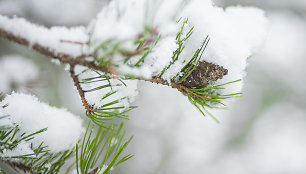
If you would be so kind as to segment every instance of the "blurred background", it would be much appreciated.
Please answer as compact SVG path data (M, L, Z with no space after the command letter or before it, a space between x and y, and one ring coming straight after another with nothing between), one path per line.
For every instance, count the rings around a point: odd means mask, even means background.
M254 174L302 174L306 173L306 49L306 0L214 0L218 6L225 7L231 5L256 6L265 10L268 21L268 33L265 44L258 52L249 59L243 92L243 97L236 100L229 110L214 112L222 124L218 124L212 119L203 117L186 98L175 90L159 85L143 82L139 82L139 95L134 104L140 107L130 113L130 120L126 122L128 134L135 136L127 151L135 154L134 158L112 172L116 174L184 174L188 173L195 174L201 173L216 174L243 174L247 173ZM0 38L0 91L7 93L13 90L30 93L38 96L42 100L59 107L65 107L79 115L83 115L83 109L77 94L68 75L63 71L63 67L51 63L49 59L35 52ZM86 25L108 1L98 0L23 0L0 0L0 14L23 16L30 20L47 26L62 25L70 26L79 25ZM12 69L7 62L13 59L17 61L27 61L23 67L15 68L13 71L34 65L39 69L27 73L32 75L27 81L12 77L8 79L7 75ZM21 55L26 58L17 57Z

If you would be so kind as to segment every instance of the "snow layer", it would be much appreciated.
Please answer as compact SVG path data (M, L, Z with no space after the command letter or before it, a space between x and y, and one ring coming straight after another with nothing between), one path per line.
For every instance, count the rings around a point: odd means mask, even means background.
M7 149L4 149L2 155L1 153L1 157L12 157L16 156L25 155L34 154L34 151L31 149L30 144L30 143L25 141L21 141L15 148L11 150ZM31 157L30 155L29 157ZM17 158L16 160L18 160ZM33 156L34 158L34 155Z
M174 13L175 15L177 9L169 8L170 6L175 7L180 4L180 0L173 1L149 0L114 0L107 6L102 9L95 20L89 25L89 28L92 32L92 36L91 40L94 45L98 45L108 40L113 39L117 39L123 41L127 39L135 39L139 34L143 33L146 26L158 26L158 31L164 34L176 33L175 22Z
M65 53L76 56L86 52L91 52L96 51L97 47L108 41L114 41L121 50L135 50L138 45L134 43L136 38L145 33L148 26L157 32L160 37L160 39L146 58L143 64L138 68L132 67L123 63L125 56L115 53L111 55L111 60L115 65L117 73L135 75L145 78L149 78L158 74L171 62L173 53L178 46L175 37L177 33L181 28L182 23L176 20L189 18L189 27L195 26L192 36L187 42L183 51L179 59L163 76L164 79L170 81L192 57L194 53L201 45L207 34L211 39L201 59L222 66L230 73L216 83L223 83L244 78L245 73L244 70L247 64L246 60L250 56L259 48L265 36L265 25L266 21L263 11L255 8L247 7L231 7L224 9L216 6L209 0L193 0L188 2L181 0L154 1L152 0L114 0L104 7L97 16L87 27L76 27L72 28L60 27L45 28L28 22L20 18L14 18L10 19L0 15L0 27L17 35L22 36L29 40L33 44L38 43L59 52ZM224 93L232 93L241 92L242 82L228 85ZM78 44L63 42L61 40L89 43L89 50L83 48L82 44ZM98 98L96 92L85 94L90 98ZM130 58L138 60L140 55ZM99 101L96 99L91 101Z
M10 92L11 88L11 85L15 85L18 87L25 85L27 81L35 80L38 76L39 71L35 64L28 60L23 57L16 55L6 55L8 56L3 56L0 60L0 92L6 93Z
M150 78L160 72L166 65L170 63L173 53L177 48L175 36L179 28L176 24L177 17L174 16L177 11L177 8L168 8L171 7L177 7L181 4L180 0L175 1L145 0L147 1L137 0L114 0L107 6L103 8L94 21L89 25L88 29L91 34L91 38L90 42L94 49L100 46L101 44L111 40L114 40L120 43L120 49L134 50L138 47L134 42L137 37L145 32L147 26L157 30L157 32L162 36L160 40L146 59L144 64L139 68L130 67L123 64L118 64L118 73L134 75L146 78ZM123 62L123 56L114 56L115 62ZM138 60L141 58L136 56L133 59Z
M266 34L265 26L266 24L266 19L262 10L251 7L231 7L224 9L216 6L209 0L193 0L183 6L183 1L178 0L174 1L147 1L132 0L128 1L124 0L115 0L103 9L98 15L96 20L91 23L89 30L93 32L91 41L95 47L108 40L116 39L126 44L128 48L133 48L133 44L127 43L144 31L144 26L150 26L157 29L162 38L153 49L146 59L141 68L130 68L124 65L119 65L118 69L120 73L126 73L136 75L140 75L145 78L151 77L158 74L171 60L173 52L177 48L175 36L183 23L175 23L179 19L189 19L189 27L195 26L194 32L191 37L187 42L178 62L175 63L163 76L164 80L169 80L180 71L186 61L190 60L205 38L208 35L210 39L207 49L201 59L222 66L228 70L230 73L217 83L223 83L235 80L242 79L245 75L245 70L247 63L247 58L253 54L261 46ZM230 85L225 93L233 93L240 92L242 87L242 80L241 82ZM116 60L121 60L117 56ZM184 34L189 30L186 30Z
M195 27L194 32L190 39L188 41L181 57L190 57L193 53L200 45L205 37L209 35L210 41L203 55L202 60L222 66L228 70L228 75L218 82L223 83L244 78L245 72L244 73L247 63L247 58L253 54L262 44L266 35L266 19L262 10L251 7L242 7L238 6L234 7L229 7L225 9L215 6L208 0L204 1L198 0L194 0L188 5L182 13L183 17L188 17L190 24ZM242 82L238 82L241 84L236 83L228 86L226 93L231 93L240 92L242 87Z
M88 40L88 36L86 32L85 27L80 26L78 27L73 27L69 28L65 27L54 27L48 28L29 22L23 18L19 18L15 17L11 18L5 17L7 16L0 15L0 28L10 32L17 36L24 38L29 41L31 45L38 44L42 46L46 47L54 51L73 56L78 56L82 54L82 45L72 43L68 43L65 41L80 42L86 43Z
M49 128L46 132L36 135L36 137L33 141L33 144L37 146L42 142L44 142L44 145L48 146L51 151L55 153L61 151L69 149L71 145L75 145L83 132L82 121L80 118L72 114L64 109L60 109L52 107L45 103L41 103L36 97L30 95L18 93L12 93L11 95L7 95L4 100L0 104L2 106L8 103L8 106L0 109L0 115L9 115L9 117L4 118L0 121L3 123L8 121L12 125L19 125L21 132L32 133L44 128Z
M89 104L97 108L103 105L113 101L116 100L123 98L120 103L116 104L111 107L116 107L121 106L128 107L130 103L134 101L136 96L138 95L137 86L138 83L137 80L123 80L124 84L118 79L114 78L114 79L105 80L101 81L101 78L98 78L94 80L96 82L88 83L82 83L81 86L84 91L94 89L102 86L111 84L112 86L111 88L109 87L101 89L88 92L85 93L85 97ZM89 71L81 73L84 69L83 67L77 66L76 71L77 74L80 79L84 79L91 78L99 76L99 74L93 71ZM110 97L108 97L104 99L102 99L106 94L110 92L115 92L113 91L118 91Z

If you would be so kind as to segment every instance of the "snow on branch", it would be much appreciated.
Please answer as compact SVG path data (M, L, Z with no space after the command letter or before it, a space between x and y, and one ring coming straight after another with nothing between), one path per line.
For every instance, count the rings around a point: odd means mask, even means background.
M15 17L9 18L0 14L0 25L2 30L1 32L9 31L11 33L7 37L15 40L21 44L26 45L31 48L32 47L37 49L41 49L46 48L52 52L59 53L72 56L73 57L77 57L81 55L83 50L81 45L74 44L70 44L63 42L63 40L76 41L85 43L88 42L89 38L85 28L83 26L67 28L68 27L55 27L47 28L47 27L32 23L22 18ZM44 51L47 53L47 50Z
M223 9L215 6L209 1L194 0L187 3L183 1L166 1L156 6L150 1L136 1L116 0L111 2L101 10L96 19L92 20L87 27L76 27L72 28L60 27L54 27L48 28L27 22L25 19L0 16L0 37L6 38L15 42L31 48L49 57L57 59L61 62L70 65L70 74L79 93L87 113L91 113L99 105L87 100L88 96L102 96L89 94L101 89L114 86L111 82L100 85L94 85L89 89L83 89L86 84L92 84L97 81L88 76L80 79L79 72L74 69L79 65L97 72L102 72L103 78L99 79L100 83L115 79L121 80L128 79L144 80L171 86L177 89L185 95L192 96L191 101L203 107L208 105L204 100L222 98L220 95L239 94L242 88L242 80L245 74L246 60L261 43L265 35L265 18L263 12L257 8L233 7ZM196 93L193 88L201 88L209 86L215 91L200 90ZM210 85L221 85L228 84L223 91L218 88L214 88ZM201 73L205 69L208 73ZM98 99L92 100L101 103Z
M47 27L32 23L23 18L11 17L0 15L0 38L4 38L29 48L67 65L67 69L81 98L86 114L91 120L80 147L77 142L83 131L81 119L63 109L59 109L40 102L33 96L15 93L6 96L0 103L0 126L8 125L10 129L6 129L0 133L6 136L19 131L29 133L28 141L21 141L26 134L21 134L19 144L4 152L4 155L14 156L16 154L23 159L35 154L37 150L44 151L41 142L35 139L42 140L52 153L62 153L60 157L56 156L64 161L76 150L75 171L94 173L108 172L118 165L132 157L130 154L120 159L118 158L132 139L124 140L123 123L119 126L108 120L117 119L128 119L127 112L134 108L130 103L137 94L137 79L168 86L176 89L184 95L204 116L209 115L218 122L218 120L209 112L216 108L225 108L227 99L240 96L248 58L261 44L264 39L266 21L263 11L249 7L231 7L224 9L216 6L209 0L168 0L157 3L153 0L113 0L100 11L96 18L91 21L87 26L69 27ZM55 166L44 165L40 171L47 170L51 173L58 173L62 163ZM97 157L105 152L103 163L97 167L96 162L101 157ZM98 130L96 136L92 135L93 130L98 125ZM37 148L35 151L29 141L34 138L32 142ZM76 143L75 149L68 149ZM87 156L96 156L89 160ZM68 169L67 173L72 168L73 164ZM110 163L104 163L109 159ZM104 146L108 148L103 151Z

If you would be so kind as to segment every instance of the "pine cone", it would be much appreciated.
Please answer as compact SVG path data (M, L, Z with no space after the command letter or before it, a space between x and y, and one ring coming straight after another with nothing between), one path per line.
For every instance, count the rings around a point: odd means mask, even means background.
M194 70L181 84L189 88L195 88L207 85L209 82L219 80L217 79L222 79L225 74L226 76L228 72L229 71L221 66L206 62L207 61L203 61L198 63L198 65ZM188 68L189 67L185 68L188 69Z

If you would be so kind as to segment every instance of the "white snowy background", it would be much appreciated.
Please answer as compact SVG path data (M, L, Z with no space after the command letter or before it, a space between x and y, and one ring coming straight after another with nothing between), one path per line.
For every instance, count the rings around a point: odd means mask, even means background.
M228 111L218 111L218 119L222 121L220 125L210 118L205 119L186 98L176 91L168 87L143 82L139 83L139 95L134 104L140 107L130 113L130 120L126 122L127 128L130 135L135 135L128 151L134 153L135 157L117 169L113 173L149 174L182 173L207 173L211 174L228 173L243 174L248 173L255 174L259 173L276 174L282 173L298 174L306 173L306 80L305 76L306 70L305 48L306 42L306 3L302 0L284 0L280 1L272 0L215 0L216 4L223 6L240 4L247 5L254 5L264 9L268 20L268 32L266 41L259 52L250 59L243 88L244 95ZM7 60L7 55L14 56L16 61L21 58L12 54L18 53L24 56L29 63L22 63L28 66L36 65L39 69L33 68L32 76L27 76L31 84L17 78L11 77L19 87L14 86L14 90L35 94L41 99L56 106L66 107L76 115L80 115L84 112L77 94L67 73L60 67L50 63L49 59L25 48L1 39L0 44L0 81L7 78L2 75L11 71L3 68ZM100 10L107 1L93 0L88 1L80 0L61 1L57 0L28 0L23 2L16 0L1 0L0 5L0 14L15 14L48 26L59 25L86 25ZM1 90L9 91L10 86L0 84Z

